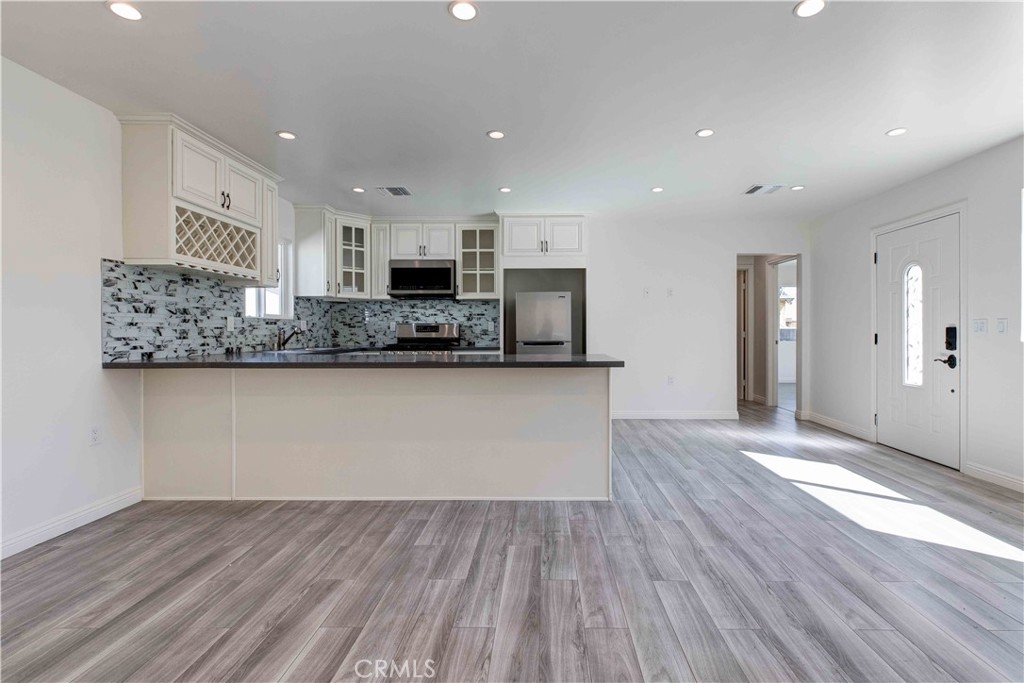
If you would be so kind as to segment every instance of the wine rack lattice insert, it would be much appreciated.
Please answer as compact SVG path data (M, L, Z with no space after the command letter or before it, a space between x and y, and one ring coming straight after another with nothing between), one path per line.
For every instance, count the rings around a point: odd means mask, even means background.
M222 265L234 269L258 271L258 240L256 232L177 206L175 210L175 250L177 255Z

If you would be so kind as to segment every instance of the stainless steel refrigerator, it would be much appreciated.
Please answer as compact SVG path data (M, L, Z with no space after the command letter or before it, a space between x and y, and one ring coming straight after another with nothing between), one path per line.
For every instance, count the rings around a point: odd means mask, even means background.
M570 355L572 351L571 292L522 292L516 294L516 354L560 354Z

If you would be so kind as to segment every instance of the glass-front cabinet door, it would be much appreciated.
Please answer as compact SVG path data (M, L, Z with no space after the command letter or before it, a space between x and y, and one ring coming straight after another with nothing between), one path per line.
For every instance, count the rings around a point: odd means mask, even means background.
M338 219L337 223L336 236L338 251L338 282L335 296L342 298L364 298L369 296L367 269L368 228L364 226L347 224Z
M490 299L499 298L500 280L497 265L497 244L498 226L489 224L459 224L457 228L459 273L458 274L458 297L464 299Z

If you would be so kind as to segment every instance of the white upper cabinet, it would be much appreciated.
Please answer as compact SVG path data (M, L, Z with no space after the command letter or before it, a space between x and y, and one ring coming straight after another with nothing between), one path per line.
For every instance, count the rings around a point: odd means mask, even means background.
M174 169L173 193L175 197L256 227L261 227L263 175L251 168L180 130L173 129L174 151L172 162Z
M459 224L456 226L458 259L458 279L457 296L461 299L493 299L500 298L500 272L498 268L498 226L493 224Z
M270 259L268 248L276 248L276 209L278 176L171 114L122 116L122 201L124 258L127 263L201 271L226 276L231 284L269 285L277 279L276 255ZM270 229L262 235L265 213L275 211Z
M370 225L365 217L342 213L325 206L296 206L295 242L296 296L335 299L362 299L371 297L371 236Z
M455 226L451 223L424 223L423 228L423 244L424 248L423 257L430 259L455 259Z
M544 218L545 253L567 255L579 255L584 253L583 240L583 217L571 217L565 218Z
M222 186L224 176L225 156L189 135L178 130L173 130L174 142L174 179L173 192L175 197L219 212L224 207L226 194Z
M225 168L225 212L230 216L256 226L261 226L261 199L263 180L261 176L255 172L238 163L228 159Z
M422 257L422 224L407 224L391 223L390 233L391 259L416 259Z
M578 267L585 266L586 247L583 215L550 216L538 215L503 215L502 220L503 248L502 252L507 261L506 265L514 267Z
M528 218L505 218L503 227L504 239L504 252L505 256L530 255L540 254L543 250L544 219L540 217L532 217Z
M278 243L279 239L278 216L278 197L276 184L268 181L263 184L263 227L261 233L261 266L260 285L266 287L276 287L280 282L280 264L278 260Z
M391 299L388 294L389 280L390 232L390 225L375 223L370 226L371 267L370 272L371 282L370 297L374 299Z
M390 223L390 251L392 259L455 259L455 223Z
M335 222L335 241L337 249L337 272L336 276L337 282L335 296L343 298L369 298L369 279L367 275L369 260L368 254L369 244L369 226L338 217Z

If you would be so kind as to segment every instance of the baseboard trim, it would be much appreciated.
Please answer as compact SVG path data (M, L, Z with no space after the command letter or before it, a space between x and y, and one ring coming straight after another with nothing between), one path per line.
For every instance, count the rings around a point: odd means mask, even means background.
M231 496L144 496L142 500L151 501L228 501L233 500Z
M5 558L44 542L141 501L143 497L141 487L135 487L57 517L3 540L0 555Z
M964 464L961 469L962 473L968 476L979 479L1019 492L1024 492L1024 481L1019 480L998 471L982 466L970 464Z
M611 419L628 420L640 419L651 420L663 419L668 420L739 420L738 411L613 411Z
M875 442L875 435L871 431L862 429L836 419L813 412L804 412L805 417L801 418L869 442Z
M242 496L234 499L240 501L420 501L485 501L558 501L581 502L608 502L610 497L553 497L549 496L537 497L520 497L472 496L416 496L362 497L329 497L307 496L282 497L277 496Z
M767 403L767 398L763 396L759 395L753 394L751 400L756 403L765 404Z
M794 412L796 420L811 421L814 412L805 410L798 410Z

